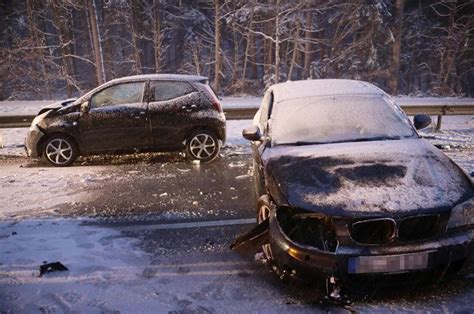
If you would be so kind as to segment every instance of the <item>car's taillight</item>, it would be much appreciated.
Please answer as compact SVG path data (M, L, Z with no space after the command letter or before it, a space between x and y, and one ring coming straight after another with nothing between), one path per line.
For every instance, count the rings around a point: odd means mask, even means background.
M223 111L222 106L216 94L210 86L206 84L206 85L203 84L204 89L205 93L211 102L213 107L220 113L224 112Z
M217 99L212 99L212 104L215 109L220 113L222 112L222 107L220 101Z

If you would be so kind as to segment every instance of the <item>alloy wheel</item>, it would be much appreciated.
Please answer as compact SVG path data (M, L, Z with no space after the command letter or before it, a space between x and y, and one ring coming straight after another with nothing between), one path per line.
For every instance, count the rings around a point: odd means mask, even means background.
M208 134L204 133L199 133L194 136L191 140L189 145L189 149L195 159L201 160L209 158L215 154L217 148L217 144L213 137Z
M50 141L49 141L47 145L45 150L46 156L52 163L59 165L64 165L70 162L73 157L73 149L71 145L68 141L61 138L56 138Z

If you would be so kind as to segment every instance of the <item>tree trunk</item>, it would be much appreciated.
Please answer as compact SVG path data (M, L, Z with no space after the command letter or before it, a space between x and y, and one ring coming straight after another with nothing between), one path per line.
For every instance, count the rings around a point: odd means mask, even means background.
M276 0L276 6L275 27L275 83L278 83L280 78L280 24L279 26L280 20L280 0Z
M388 82L389 88L392 94L397 95L399 92L399 84L398 86L399 78L400 60L401 48L401 44L403 29L403 18L404 4L404 0L396 0L395 5L395 24L393 33L394 35L394 42L392 46L392 50Z
M266 75L270 74L272 66L273 47L273 43L270 39L266 38L263 39L264 44L263 42L264 63L264 74ZM270 36L273 33L271 21L264 23L264 33Z
M139 42L138 28L138 21L139 19L137 15L138 9L138 7L137 0L131 0L131 10L130 14L131 18L131 28L132 44L134 64L134 70L135 74L142 74L142 67L140 54L140 50L138 46Z
M61 6L65 5L62 1L58 0L51 0L51 7L53 18L54 23L58 30L59 44L61 53L61 57L63 65L62 70L65 77L66 82L67 96L72 97L73 90L74 84L74 76L72 60L72 52L71 45L72 41L69 37L69 27L68 22L69 18L65 15L65 8Z
M102 28L101 45L103 42L103 59L102 57L104 72L104 80L106 81L115 78L114 66L112 53L114 44L111 37L112 27L109 26L112 24L112 14L111 10L113 10L112 6L105 7L102 5ZM91 47L94 47L92 40L91 41ZM89 34L92 32L89 30ZM90 28L90 22L89 25Z
M252 9L251 14L249 20L247 33L246 40L246 46L244 56L244 61L241 79L244 83L245 81L246 75L249 58L249 54L251 53L251 47L254 43L252 42L253 36L252 30L254 18L255 2L252 0Z
M448 34L445 43L445 56L444 61L445 65L443 67L444 71L440 74L442 75L441 80L441 91L444 96L448 96L452 90L449 85L450 79L452 76L452 70L454 62L454 52L453 50L457 48L457 44L455 38L453 38L454 34L455 15L457 10L457 1L459 0L455 0L452 2L447 4L449 8L448 23Z
M312 34L311 32L312 28L312 12L308 11L307 13L306 11L305 30L305 34L304 55L304 63L303 78L306 79L311 75L309 75L310 71L310 67L312 60L312 42L311 44Z
M95 5L94 0L86 0L86 4L90 21L91 31L91 35L94 51L97 84L100 85L105 82L105 75L103 63L103 59L101 43L100 34L98 26L97 10Z
M50 80L46 70L45 59L45 50L44 34L39 30L40 26L36 19L35 15L37 14L37 7L34 0L27 0L27 11L29 31L31 37L35 46L35 51L38 51L40 71L41 73L42 79L45 85L45 91L48 98L49 99L53 98L52 97Z
M256 42L256 37L255 35L252 31L249 38L250 44L249 60L251 64L252 74L250 77L252 79L256 79L258 75L257 60L257 54L256 47L257 43Z
M221 80L222 63L221 46L221 20L220 22L221 14L220 9L221 3L220 5L221 0L215 0L215 54L215 58L214 81L214 88L217 94L219 92Z
M153 39L154 48L155 68L155 72L158 73L161 71L161 64L162 54L161 47L162 41L161 30L160 7L160 1L158 0L153 0L153 16L154 20Z
M300 34L300 23L297 23L297 27L296 29L294 38L293 43L293 49L292 56L288 73L288 77L287 78L288 80L292 80L293 73L294 71L294 67L296 63L299 49L298 48L300 47L298 47L300 39L299 32Z

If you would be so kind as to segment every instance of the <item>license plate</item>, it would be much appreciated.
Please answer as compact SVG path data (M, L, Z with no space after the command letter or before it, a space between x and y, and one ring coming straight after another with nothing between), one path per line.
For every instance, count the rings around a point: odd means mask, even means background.
M429 254L432 252L422 252L420 253L398 255L380 256L369 256L351 257L348 261L348 273L352 274L373 273L382 273L401 272L415 270L422 270L427 268L428 264Z

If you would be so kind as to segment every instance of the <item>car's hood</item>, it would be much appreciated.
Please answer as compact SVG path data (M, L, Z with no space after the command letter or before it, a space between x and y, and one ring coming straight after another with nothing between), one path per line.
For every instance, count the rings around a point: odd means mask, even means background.
M57 110L62 108L72 103L77 99L75 98L70 98L70 99L58 101L43 107L41 109L38 114L40 114L47 111L53 110Z
M285 146L270 148L265 151L262 157L268 182L274 190L278 190L292 207L328 214L342 216L358 214L365 215L378 215L383 214L404 215L411 211L422 212L436 212L448 210L462 200L473 197L472 181L445 155L423 139L409 139L407 140L378 141L301 146Z

